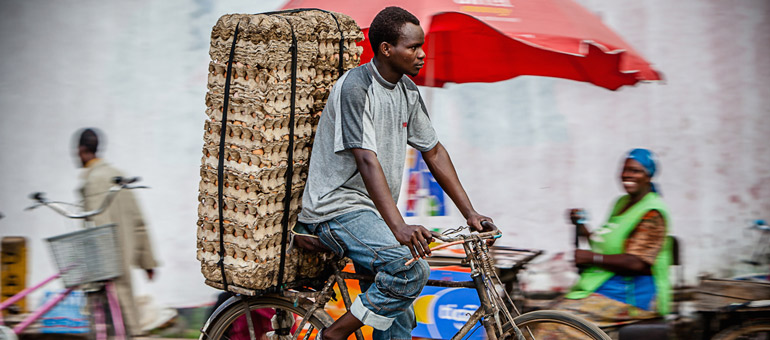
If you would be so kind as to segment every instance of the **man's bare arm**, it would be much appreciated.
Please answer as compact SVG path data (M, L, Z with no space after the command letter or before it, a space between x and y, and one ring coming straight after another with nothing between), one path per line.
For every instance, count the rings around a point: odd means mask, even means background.
M393 199L385 176L380 163L376 155L373 151L365 149L351 149L356 161L359 172L360 172L368 193L380 214L393 233L397 240L402 244L408 246L414 257L424 257L431 254L428 244L433 241L432 235L427 229L422 226L416 225L407 225L403 219Z

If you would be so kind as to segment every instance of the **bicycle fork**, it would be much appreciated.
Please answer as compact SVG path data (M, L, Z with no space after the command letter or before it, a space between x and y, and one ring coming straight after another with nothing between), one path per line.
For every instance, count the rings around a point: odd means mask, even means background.
M525 340L522 332L517 328L509 314L505 311L500 310L501 306L505 306L499 296L490 296L497 294L486 289L492 290L496 289L495 284L491 279L494 269L489 266L490 260L486 255L487 253L486 244L482 243L481 246L483 251L479 263L470 260L471 272L471 278L477 291L481 305L471 317L470 322L467 322L464 327L466 331L480 320L486 331L488 340L498 340L498 337L504 337L503 321L500 317L501 311L505 315L506 321L510 323L517 340ZM467 255L474 252L467 243L463 243ZM460 340L457 335L452 340ZM458 334L467 334L461 330ZM495 318L494 322L489 318Z
M116 340L122 340L126 338L126 331L122 314L113 282L109 281L104 284L104 290L107 304L109 308L113 323L114 336ZM92 299L92 308L95 336L97 340L108 340L107 331L106 318L104 308L104 301L100 298Z
M471 322L467 322L465 326L470 326L474 325L480 320L487 333L487 338L490 340L497 340L497 331L494 327L495 325L499 325L499 321L494 323L490 322L490 317L497 317L498 312L491 302L487 292L486 292L481 273L475 267L470 275L476 288L480 301L481 305L471 317Z

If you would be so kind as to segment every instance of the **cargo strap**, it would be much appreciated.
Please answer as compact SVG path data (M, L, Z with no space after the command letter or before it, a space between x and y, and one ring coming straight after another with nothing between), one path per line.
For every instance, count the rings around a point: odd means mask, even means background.
M281 255L279 266L279 270L277 284L277 289L281 292L284 288L284 279L287 247L291 209L293 166L294 136L296 103L296 90L297 56L298 52L296 35L293 26L289 20L285 18L289 24L292 33L291 58L292 63L291 76L290 118L289 127L289 140L287 169L285 181L284 211L282 218ZM340 49L338 57L339 61L338 66L338 77L342 75L343 69L344 34L335 15L327 11L319 10L323 12L328 13L334 18L340 33ZM276 14L293 13L319 9L298 9L294 10L272 12Z
M296 35L290 21L286 19L291 28L292 36L292 44L290 49L292 66L291 71L290 119L289 120L289 141L287 167L285 182L284 209L282 219L281 252L277 285L279 291L283 290L288 232L288 228L290 221L292 190L293 166L294 137L296 102L296 82L298 51Z
M232 67L234 56L234 52L239 31L239 24L238 22L233 35L233 40L227 66L224 92L224 96L221 123L221 129L219 149L219 155L217 173L218 195L219 235L220 246L219 253L220 258L218 262L221 272L223 285L225 291L229 291L228 285L225 273L224 262L225 253L224 242L224 218L223 214L224 202L223 194L224 182L224 170L225 148L226 129L229 100L230 83L232 71Z

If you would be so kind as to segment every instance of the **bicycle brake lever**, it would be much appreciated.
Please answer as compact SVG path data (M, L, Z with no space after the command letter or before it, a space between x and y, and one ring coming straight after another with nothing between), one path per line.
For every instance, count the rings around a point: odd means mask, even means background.
M27 211L35 209L40 206L42 206L42 204L35 204L31 206L25 208L24 210Z

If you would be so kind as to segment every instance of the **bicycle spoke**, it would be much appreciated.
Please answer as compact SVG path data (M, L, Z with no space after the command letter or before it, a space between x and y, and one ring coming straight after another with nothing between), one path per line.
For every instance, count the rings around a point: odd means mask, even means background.
M303 340L308 340L314 328L315 327L311 324L310 323L308 330L306 332L304 338L303 336ZM296 333L299 334L301 334L301 332ZM304 320L303 321L304 323Z
M530 339L535 339L534 335L530 327L524 327L526 331L526 332L530 337Z

